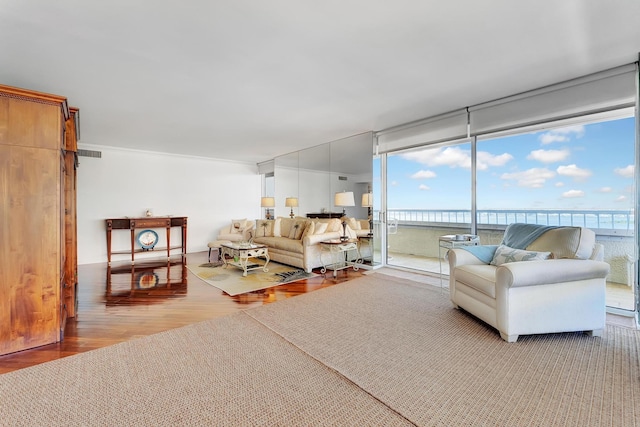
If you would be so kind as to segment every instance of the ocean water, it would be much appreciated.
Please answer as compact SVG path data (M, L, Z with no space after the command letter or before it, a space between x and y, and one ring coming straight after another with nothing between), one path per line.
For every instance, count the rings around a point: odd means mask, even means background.
M594 229L606 229L633 230L635 220L633 212L627 211L599 211L595 210L589 211L568 211L548 210L532 211L492 210L488 211L478 210L478 224L499 225L506 225L516 222L534 224L560 226L581 226ZM400 221L411 222L471 223L471 212L462 210L396 210L392 209L388 211L388 218L396 218Z

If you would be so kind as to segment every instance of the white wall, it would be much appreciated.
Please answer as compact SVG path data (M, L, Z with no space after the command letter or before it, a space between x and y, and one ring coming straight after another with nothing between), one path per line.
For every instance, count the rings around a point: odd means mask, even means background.
M102 158L80 157L77 186L78 264L107 262L105 218L142 217L148 207L156 215L188 216L187 252L207 251L207 243L215 238L220 228L230 223L231 219L247 218L251 219L260 218L261 181L255 164L119 149L108 147L80 144L80 148L101 151ZM130 248L130 234L126 231L113 231L113 250ZM179 228L172 228L171 244L180 244ZM163 230L156 230L160 238L159 246L166 244L166 235ZM126 255L113 255L112 261L131 259ZM159 253L155 252L135 257L142 259L145 255L157 257Z

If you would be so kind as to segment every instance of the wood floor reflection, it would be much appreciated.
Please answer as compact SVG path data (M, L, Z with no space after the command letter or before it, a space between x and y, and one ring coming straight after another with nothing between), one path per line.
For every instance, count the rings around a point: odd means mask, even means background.
M229 314L252 307L270 303L331 286L362 276L363 270L355 272L351 269L339 271L335 279L329 274L266 289L236 296L229 296L220 290L205 283L189 272L179 257L168 265L164 262L138 262L133 271L130 265L113 265L109 272L106 263L83 265L79 266L77 317L68 321L63 342L53 344L0 357L0 374L111 345L125 341ZM207 263L207 251L187 255L187 263Z

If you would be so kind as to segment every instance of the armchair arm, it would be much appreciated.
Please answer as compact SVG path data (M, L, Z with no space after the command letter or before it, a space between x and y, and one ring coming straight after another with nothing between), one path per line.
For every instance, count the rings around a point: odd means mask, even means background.
M485 265L489 263L480 259L476 256L470 252L464 249L456 248L458 249L449 249L447 253L448 258L451 271L457 266L464 265Z
M496 271L496 285L501 286L510 287L533 286L537 285L559 283L601 278L605 279L610 269L609 264L599 261L571 259L553 259L551 260L529 261L512 262L500 265Z

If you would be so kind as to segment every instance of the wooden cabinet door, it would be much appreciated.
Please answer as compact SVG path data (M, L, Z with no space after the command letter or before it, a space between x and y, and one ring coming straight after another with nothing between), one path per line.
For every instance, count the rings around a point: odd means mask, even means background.
M60 327L60 227L60 150L0 145L0 249L0 327L0 354L5 354L59 341Z

